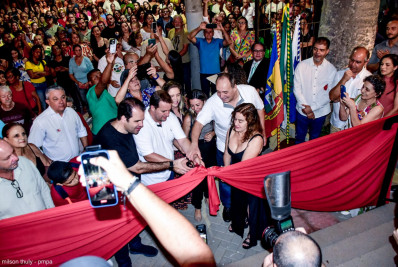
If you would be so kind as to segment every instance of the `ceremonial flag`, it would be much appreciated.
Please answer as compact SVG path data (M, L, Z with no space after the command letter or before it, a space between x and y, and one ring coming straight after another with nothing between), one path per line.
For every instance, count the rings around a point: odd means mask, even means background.
M264 100L265 106L265 131L267 137L271 136L272 131L278 128L282 122L284 117L283 114L283 93L281 80L280 69L280 64L278 56L277 47L277 34L275 34L273 39L273 43L271 56L270 61L270 67L268 71L266 88L265 89L265 96Z
M294 72L297 66L301 61L301 57L300 38L301 33L300 24L300 16L295 17L295 26L292 44L292 71L293 73L291 81L291 85L290 100L289 105L290 103L290 122L294 124L296 117L295 107L297 102L293 92L294 84Z

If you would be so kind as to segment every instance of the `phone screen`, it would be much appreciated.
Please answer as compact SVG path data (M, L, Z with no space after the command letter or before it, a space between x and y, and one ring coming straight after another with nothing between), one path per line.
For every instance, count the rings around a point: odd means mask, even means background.
M157 31L157 22L153 22L152 25L152 29L153 33L156 33Z
M99 151L86 152L81 155L81 160L86 180L86 186L89 199L91 204L93 208L111 206L117 205L118 201L118 195L115 186L111 182L106 173L101 167L94 165L90 163L90 159L93 158L103 156L101 157L109 158L108 154L106 150L97 150Z
M110 48L109 46L110 50L110 53L116 53L116 41L115 39L111 39L110 42Z
M344 94L346 91L346 87L343 85L341 85L341 98L342 100L345 96L345 94Z

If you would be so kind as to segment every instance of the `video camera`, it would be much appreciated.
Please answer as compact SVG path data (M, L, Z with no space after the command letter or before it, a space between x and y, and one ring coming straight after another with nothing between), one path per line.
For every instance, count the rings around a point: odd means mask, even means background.
M270 226L265 229L263 233L263 241L266 247L271 248L274 246L276 241L280 235L288 231L293 231L295 230L292 217L291 216L291 201L290 178L290 171L286 172L268 175L264 180L264 187L267 199L270 209L272 218L275 222L275 226Z

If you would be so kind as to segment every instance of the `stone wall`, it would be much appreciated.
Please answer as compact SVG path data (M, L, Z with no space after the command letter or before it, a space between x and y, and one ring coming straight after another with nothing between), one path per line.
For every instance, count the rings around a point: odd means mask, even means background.
M331 42L330 52L327 58L331 63L335 65L338 70L348 65L348 59L352 49L357 46L363 46L367 48L371 51L373 49L376 31L380 0L324 0L322 10L319 33L318 36L323 36L329 38Z

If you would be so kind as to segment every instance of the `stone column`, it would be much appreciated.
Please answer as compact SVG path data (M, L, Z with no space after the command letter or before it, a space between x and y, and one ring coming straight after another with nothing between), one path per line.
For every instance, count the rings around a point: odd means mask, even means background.
M202 21L203 16L202 1L200 0L188 0L190 1L185 1L186 5L186 13L188 33L189 32L198 27ZM191 43L189 47L189 50L191 62L191 73L192 89L201 89L200 80L200 66L198 50L195 46Z
M380 0L324 0L322 10L319 33L318 36L328 37L331 41L330 52L327 58L338 70L348 65L348 58L353 48L357 46L364 46L371 52L374 46L374 42L376 34L377 21L379 9Z

